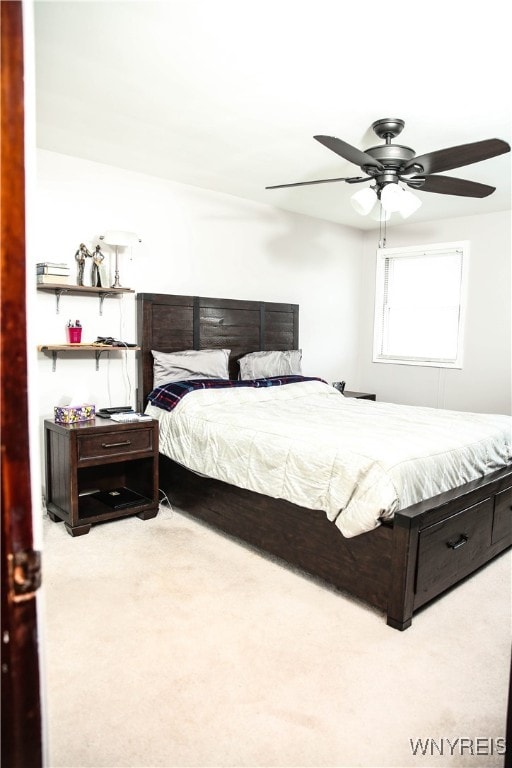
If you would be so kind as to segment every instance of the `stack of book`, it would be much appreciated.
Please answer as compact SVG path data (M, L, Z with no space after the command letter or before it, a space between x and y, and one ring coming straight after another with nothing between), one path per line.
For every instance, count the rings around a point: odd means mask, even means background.
M41 262L36 265L37 284L69 284L70 280L70 267L65 263Z

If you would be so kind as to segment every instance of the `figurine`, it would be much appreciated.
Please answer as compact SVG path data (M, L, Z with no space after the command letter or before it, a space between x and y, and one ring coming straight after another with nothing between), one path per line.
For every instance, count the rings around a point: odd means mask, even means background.
M81 243L78 250L75 254L75 258L78 264L77 284L83 287L84 283L84 277L85 261L87 257L92 257L92 255L83 242Z
M93 262L92 265L92 270L91 283L93 287L107 287L102 285L102 279L100 267L105 257L102 253L99 245L96 245L94 253L92 255Z

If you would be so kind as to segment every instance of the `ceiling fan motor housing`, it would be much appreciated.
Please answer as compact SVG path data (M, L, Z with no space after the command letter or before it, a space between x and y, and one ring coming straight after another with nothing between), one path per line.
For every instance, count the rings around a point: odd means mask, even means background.
M380 163L381 168L369 165L363 167L362 170L369 176L374 177L378 184L383 186L389 183L397 183L400 176L400 170L415 157L415 153L411 148L400 145L395 145L387 144L381 146L373 147L365 151L366 154L371 156Z

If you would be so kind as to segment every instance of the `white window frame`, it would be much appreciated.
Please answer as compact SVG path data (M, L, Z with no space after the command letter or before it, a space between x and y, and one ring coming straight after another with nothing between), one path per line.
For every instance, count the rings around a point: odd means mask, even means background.
M469 241L459 241L455 242L396 248L380 248L377 251L373 358L373 362L381 363L461 369L463 364L464 331L467 296L467 288L469 261ZM385 346L386 322L386 308L384 304L386 291L385 282L386 260L405 257L426 256L430 257L455 252L460 253L462 261L458 300L457 327L457 352L455 358L427 357L422 355L414 356L398 356L386 353Z

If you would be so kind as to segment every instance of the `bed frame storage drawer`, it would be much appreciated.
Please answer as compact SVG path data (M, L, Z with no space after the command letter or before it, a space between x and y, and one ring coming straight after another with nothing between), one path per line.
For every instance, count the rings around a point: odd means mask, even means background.
M505 539L512 543L512 487L510 487L495 495L494 515L492 535L492 543L494 544Z
M422 604L470 573L488 558L488 551L491 545L494 503L493 498L487 498L481 502L421 531L419 537L416 595L415 606Z

